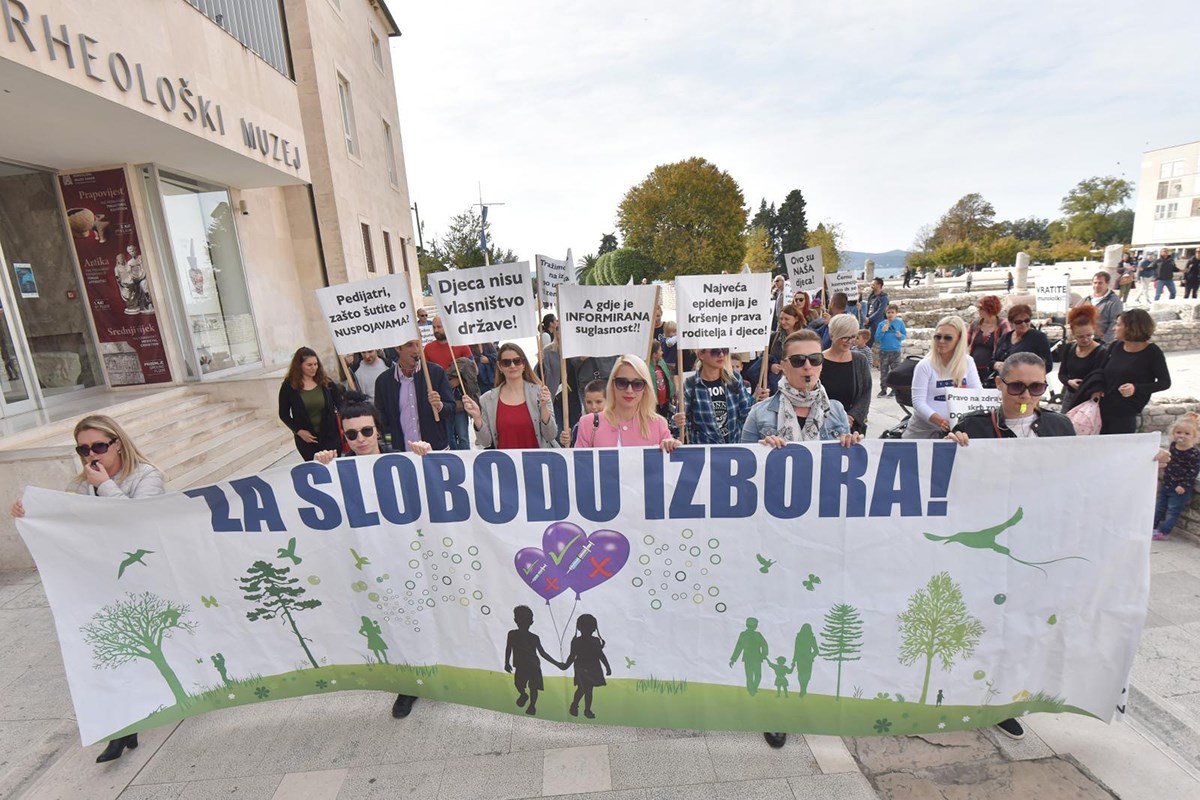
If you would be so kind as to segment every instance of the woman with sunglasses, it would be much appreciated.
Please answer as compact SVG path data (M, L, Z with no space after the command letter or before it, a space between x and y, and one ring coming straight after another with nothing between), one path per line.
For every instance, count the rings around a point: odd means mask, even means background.
M552 395L547 387L538 383L522 349L514 343L504 343L499 349L497 358L498 370L496 388L482 395L478 403L468 397L463 397L463 408L473 421L478 447L485 449L530 449L559 447L557 440L558 427L552 409Z
M90 415L80 420L74 428L75 450L81 460L81 471L67 487L67 492L99 497L139 499L165 494L165 475L146 459L120 425L110 417L102 415ZM134 733L110 741L95 762L102 763L118 759L126 748L132 750L138 748L138 735ZM21 501L17 500L11 508L12 517L19 518L26 514Z
M1117 317L1116 340L1109 348L1102 366L1092 373L1080 388L1080 395L1100 399L1101 435L1136 433L1139 414L1149 402L1151 394L1169 389L1171 380L1165 356L1159 347L1151 341L1157 324L1146 310L1138 308L1127 310Z
M830 398L839 401L845 409L852 429L856 433L865 434L872 392L871 362L864 353L855 352L850 349L856 342L860 324L855 316L847 313L834 316L830 321L828 327L831 344L824 352L823 385Z
M639 447L657 447L669 453L681 444L672 436L666 419L657 413L654 387L647 365L639 356L626 354L619 357L609 378L606 389L606 405L603 412L583 416L578 425L577 448L634 446Z
M677 430L685 431L688 444L724 444L740 442L743 426L750 409L755 401L739 373L734 373L730 367L729 348L709 348L696 350L697 370L685 380L683 390L684 410L675 414ZM770 394L766 387L758 390L759 399L764 399Z
M278 399L278 418L294 433L296 449L305 461L312 461L317 451L340 448L340 437L336 413L344 399L342 388L327 376L316 352L309 347L301 347L294 354L286 377L280 387Z
M912 383L913 412L903 435L904 439L924 439L943 435L950 431L946 390L950 388L983 388L974 362L968 355L966 343L966 325L960 317L949 316L940 320L935 330L931 349L915 368Z
M1043 358L1047 373L1053 371L1053 359L1049 342L1045 333L1032 327L1032 310L1027 304L1016 304L1008 310L1008 321L1012 331L1002 338L996 352L993 368L998 372L1003 363L1009 356L1019 352L1031 352Z
M1082 304L1071 309L1067 317L1068 326L1074 340L1066 349L1058 373L1059 379L1063 386L1063 392L1061 406L1064 412L1075 406L1077 393L1084 380L1096 369L1103 364L1107 354L1107 348L1097 340L1095 333L1095 325L1099 315L1097 307L1090 304Z

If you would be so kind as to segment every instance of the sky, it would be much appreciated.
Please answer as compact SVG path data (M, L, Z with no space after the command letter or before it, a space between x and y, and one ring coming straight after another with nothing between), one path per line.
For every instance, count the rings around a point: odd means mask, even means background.
M479 201L479 184L489 209L493 241L530 261L536 252L558 258L595 252L602 234L615 231L619 200L658 165L702 156L737 180L752 214L763 197L778 204L792 188L805 194L810 228L822 221L843 225L843 249L871 252L910 248L919 227L933 222L962 195L977 191L995 206L998 219L1059 216L1060 199L1081 179L1104 174L1136 181L1143 151L1200 139L1200 59L1195 57L1200 21L1193 0L989 2L860 2L676 2L497 2L392 3L402 35L391 42L410 197L419 207L426 239L445 230L451 217Z

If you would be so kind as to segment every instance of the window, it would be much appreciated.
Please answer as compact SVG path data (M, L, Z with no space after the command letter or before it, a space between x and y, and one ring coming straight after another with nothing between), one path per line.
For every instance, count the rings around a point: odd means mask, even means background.
M1160 181L1157 188L1157 195L1156 199L1163 200L1161 199L1175 198L1181 196L1182 192L1182 180L1176 179L1174 180Z
M1174 161L1164 161L1160 166L1160 180L1163 180L1183 175L1184 167L1184 160L1176 160Z
M398 186L397 166L391 127L386 121L383 121L384 147L388 175L389 181L392 186Z
M1166 205L1165 218L1168 219L1172 219L1177 217L1178 203L1170 203Z
M1163 219L1165 214L1165 204L1160 204L1155 205L1155 214L1154 219L1159 220Z
M375 273L376 271L372 247L371 243L370 226L365 223L360 223L367 269L368 273Z
M374 30L375 29L369 29L372 54L375 65L382 70L384 66L381 40Z
M395 270L394 261L392 253L391 236L387 230L383 230L383 241L385 254L385 258L388 270L388 274L395 274Z
M1200 216L1200 198L1196 198L1192 200L1191 212L1191 216L1195 217Z
M359 153L351 90L349 81L339 72L337 75L340 104L347 150L350 155L357 157Z

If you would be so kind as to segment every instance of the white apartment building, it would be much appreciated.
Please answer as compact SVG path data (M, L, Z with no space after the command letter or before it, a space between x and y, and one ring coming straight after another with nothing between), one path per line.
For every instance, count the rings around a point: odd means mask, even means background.
M1149 151L1143 154L1137 186L1132 246L1136 250L1155 250L1166 247L1176 250L1179 257L1200 246L1200 141L1190 143Z

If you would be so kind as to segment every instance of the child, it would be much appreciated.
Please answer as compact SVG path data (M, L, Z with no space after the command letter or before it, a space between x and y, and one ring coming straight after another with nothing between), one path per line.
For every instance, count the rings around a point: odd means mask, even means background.
M594 687L606 685L605 675L611 676L611 668L603 650L606 642L598 634L598 623L592 614L581 614L577 620L577 629L571 643L570 653L565 663L560 666L565 669L575 664L574 684L577 688L569 712L573 716L578 716L578 707L580 699L585 700L584 716L589 719L596 718L592 710L593 691ZM603 665L604 673L600 672Z
M887 383L890 372L899 365L901 354L901 344L907 335L906 325L898 316L898 306L890 303L885 310L885 319L878 324L875 335L880 347L880 361L879 365L881 386L878 397L886 397L889 393Z
M1189 504L1200 469L1200 450L1196 446L1200 428L1200 415L1189 414L1175 422L1171 429L1170 460L1164 471L1155 509L1153 540L1167 540L1182 512Z
M656 412L669 421L671 421L675 413L675 382L670 365L662 358L662 344L656 340L651 346L651 360L649 364L654 381L656 393Z
M785 663L786 660L784 656L779 656L774 664L767 660L768 665L775 673L776 678L775 683L777 691L776 696L786 698L788 694L788 675L792 672L792 668Z
M867 357L868 363L872 368L874 365L873 351L870 345L871 339L871 332L867 329L860 329L856 336L856 344L851 346L851 351L863 353Z
M534 619L532 611L528 606L520 605L514 608L513 615L517 628L508 633L505 655L505 671L512 673L515 664L514 682L519 694L516 703L518 707L523 707L528 700L527 715L535 715L538 692L544 688L539 656L562 669L566 666L550 657L541 646L539 637L530 631Z
M592 380L585 386L584 407L584 414L595 414L596 425L598 426L599 415L604 412L606 405L606 398L607 384L605 380ZM560 434L560 444L564 447L574 447L578 438L579 424L577 421L569 433L565 431Z
M674 367L677 363L677 322L668 320L663 323L662 333L660 339L663 349L662 359Z

